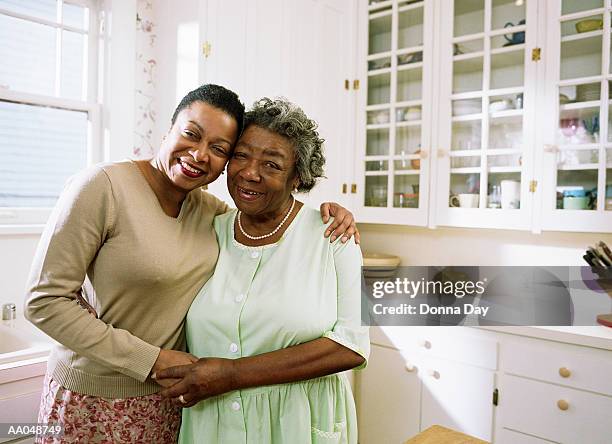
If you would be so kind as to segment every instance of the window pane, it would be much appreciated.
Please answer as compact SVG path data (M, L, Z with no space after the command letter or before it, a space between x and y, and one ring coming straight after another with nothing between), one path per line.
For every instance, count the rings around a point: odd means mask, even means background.
M70 26L82 29L88 29L88 9L82 6L64 3L62 7L62 12L63 24Z
M57 0L0 0L0 8L18 13L43 19L55 22L57 18Z
M55 75L55 60L56 32L54 28L6 16L0 15L0 61L0 84L13 90L50 95L54 95Z
M82 95L83 85L83 72L84 54L86 37L84 35L67 31L62 31L61 84L61 96L74 99L83 99Z
M88 119L87 113L12 103L0 101L0 207L48 207L53 205L62 190L67 178L86 166Z

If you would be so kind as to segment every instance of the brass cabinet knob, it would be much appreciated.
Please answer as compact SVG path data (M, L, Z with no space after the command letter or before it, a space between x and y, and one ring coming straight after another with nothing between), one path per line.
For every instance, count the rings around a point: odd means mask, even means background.
M557 400L557 405L560 410L564 411L568 410L569 407L569 403L565 400L559 400L558 402Z
M405 370L408 372L412 372L416 371L416 366L410 363L406 363L405 366Z
M564 378L567 378L571 376L571 372L569 369L565 367L561 367L559 370L559 375Z

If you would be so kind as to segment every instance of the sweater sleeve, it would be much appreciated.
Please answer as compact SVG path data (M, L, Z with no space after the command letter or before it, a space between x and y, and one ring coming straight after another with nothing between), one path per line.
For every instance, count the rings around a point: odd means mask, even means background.
M50 217L38 245L28 279L24 312L27 319L51 337L77 353L142 382L146 380L158 356L160 349L140 339L124 329L114 328L78 305L75 294L81 288L88 269L107 237L111 236L114 222L114 202L111 183L105 172L99 167L93 167L75 176L69 181Z
M326 337L352 350L362 356L365 361L358 369L362 369L366 366L370 351L369 328L361 325L361 318L362 258L359 246L352 239L343 244L337 240L334 245L334 263L337 281L337 321L331 330L324 333L323 337Z

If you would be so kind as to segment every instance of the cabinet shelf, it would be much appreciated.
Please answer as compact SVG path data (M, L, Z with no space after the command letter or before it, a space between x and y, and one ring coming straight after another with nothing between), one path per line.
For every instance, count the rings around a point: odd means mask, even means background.
M482 168L480 167L463 167L459 168L451 168L450 170L451 174L478 174L482 172Z
M491 166L493 167L488 167L488 172L491 173L519 173L522 171L521 167L507 166Z
M424 7L424 1L421 1L417 2L402 6L400 6L398 10L400 13L403 12L415 9Z
M517 120L512 118L519 117L523 115L523 109L509 109L511 110L506 110L494 112L490 113L490 119L495 120L495 124L507 122L505 121L512 122Z
M396 127L408 127L419 126L423 123L422 122L421 120L413 120L411 121L401 121L396 123Z
M557 170L568 171L579 171L594 170L598 170L599 166L599 164L582 164L578 165L559 165L557 166Z
M568 103L560 106L559 109L561 112L566 111L576 110L590 108L599 108L600 104L599 100L595 101L581 102L572 103Z
M392 7L393 2L392 0L388 0L386 1L381 1L368 5L368 11L374 11L388 7Z
M380 52L368 55L366 60L369 61L377 60L382 58L391 57L392 55L392 51L382 51L384 52Z
M390 127L390 123L385 123L383 124L370 124L366 125L366 129L369 130L385 129L389 129Z
M525 49L525 45L524 43L522 44L518 44L505 47L497 48L493 49L489 52L493 55L516 52L523 52Z
M562 37L561 40L562 43L582 40L601 36L603 35L603 30L595 30L597 31L593 31L582 33L574 34Z
M452 121L455 122L476 121L480 120L484 117L482 113L477 113L475 114L471 114L456 116L452 117Z
M387 74L391 73L391 68L379 68L381 69L376 69L368 71L368 76L374 76L383 74Z
M411 176L418 175L420 174L420 170L418 169L414 170L397 170L393 172L393 175L396 176Z
M392 11L390 8L389 10L385 10L378 12L373 12L369 14L369 19L372 20L378 19L381 18L392 15Z
M366 177L369 176L387 176L389 175L389 171L367 171L364 173Z
M591 9L562 15L558 18L560 22L564 22L589 17L596 15L605 13L606 8L597 8L595 9Z
M412 63L408 63L400 65L398 65L397 69L398 73L400 71L405 71L417 69L421 69L423 66L423 62L416 62Z

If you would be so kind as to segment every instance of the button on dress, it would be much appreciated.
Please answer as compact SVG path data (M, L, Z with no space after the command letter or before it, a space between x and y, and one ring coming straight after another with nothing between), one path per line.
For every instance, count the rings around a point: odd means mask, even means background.
M186 328L189 351L199 357L219 357L232 359L270 352L326 337L358 353L367 360L369 349L368 329L360 323L361 252L353 240L343 244L337 240L333 244L323 237L326 226L322 222L318 211L302 207L279 241L262 247L247 247L235 241L233 228L236 210L217 217L214 224L220 247L220 253L214 275L199 292L188 313ZM238 390L205 400L190 408L183 409L180 443L317 443L357 443L357 426L354 400L345 374L341 373L304 381Z

